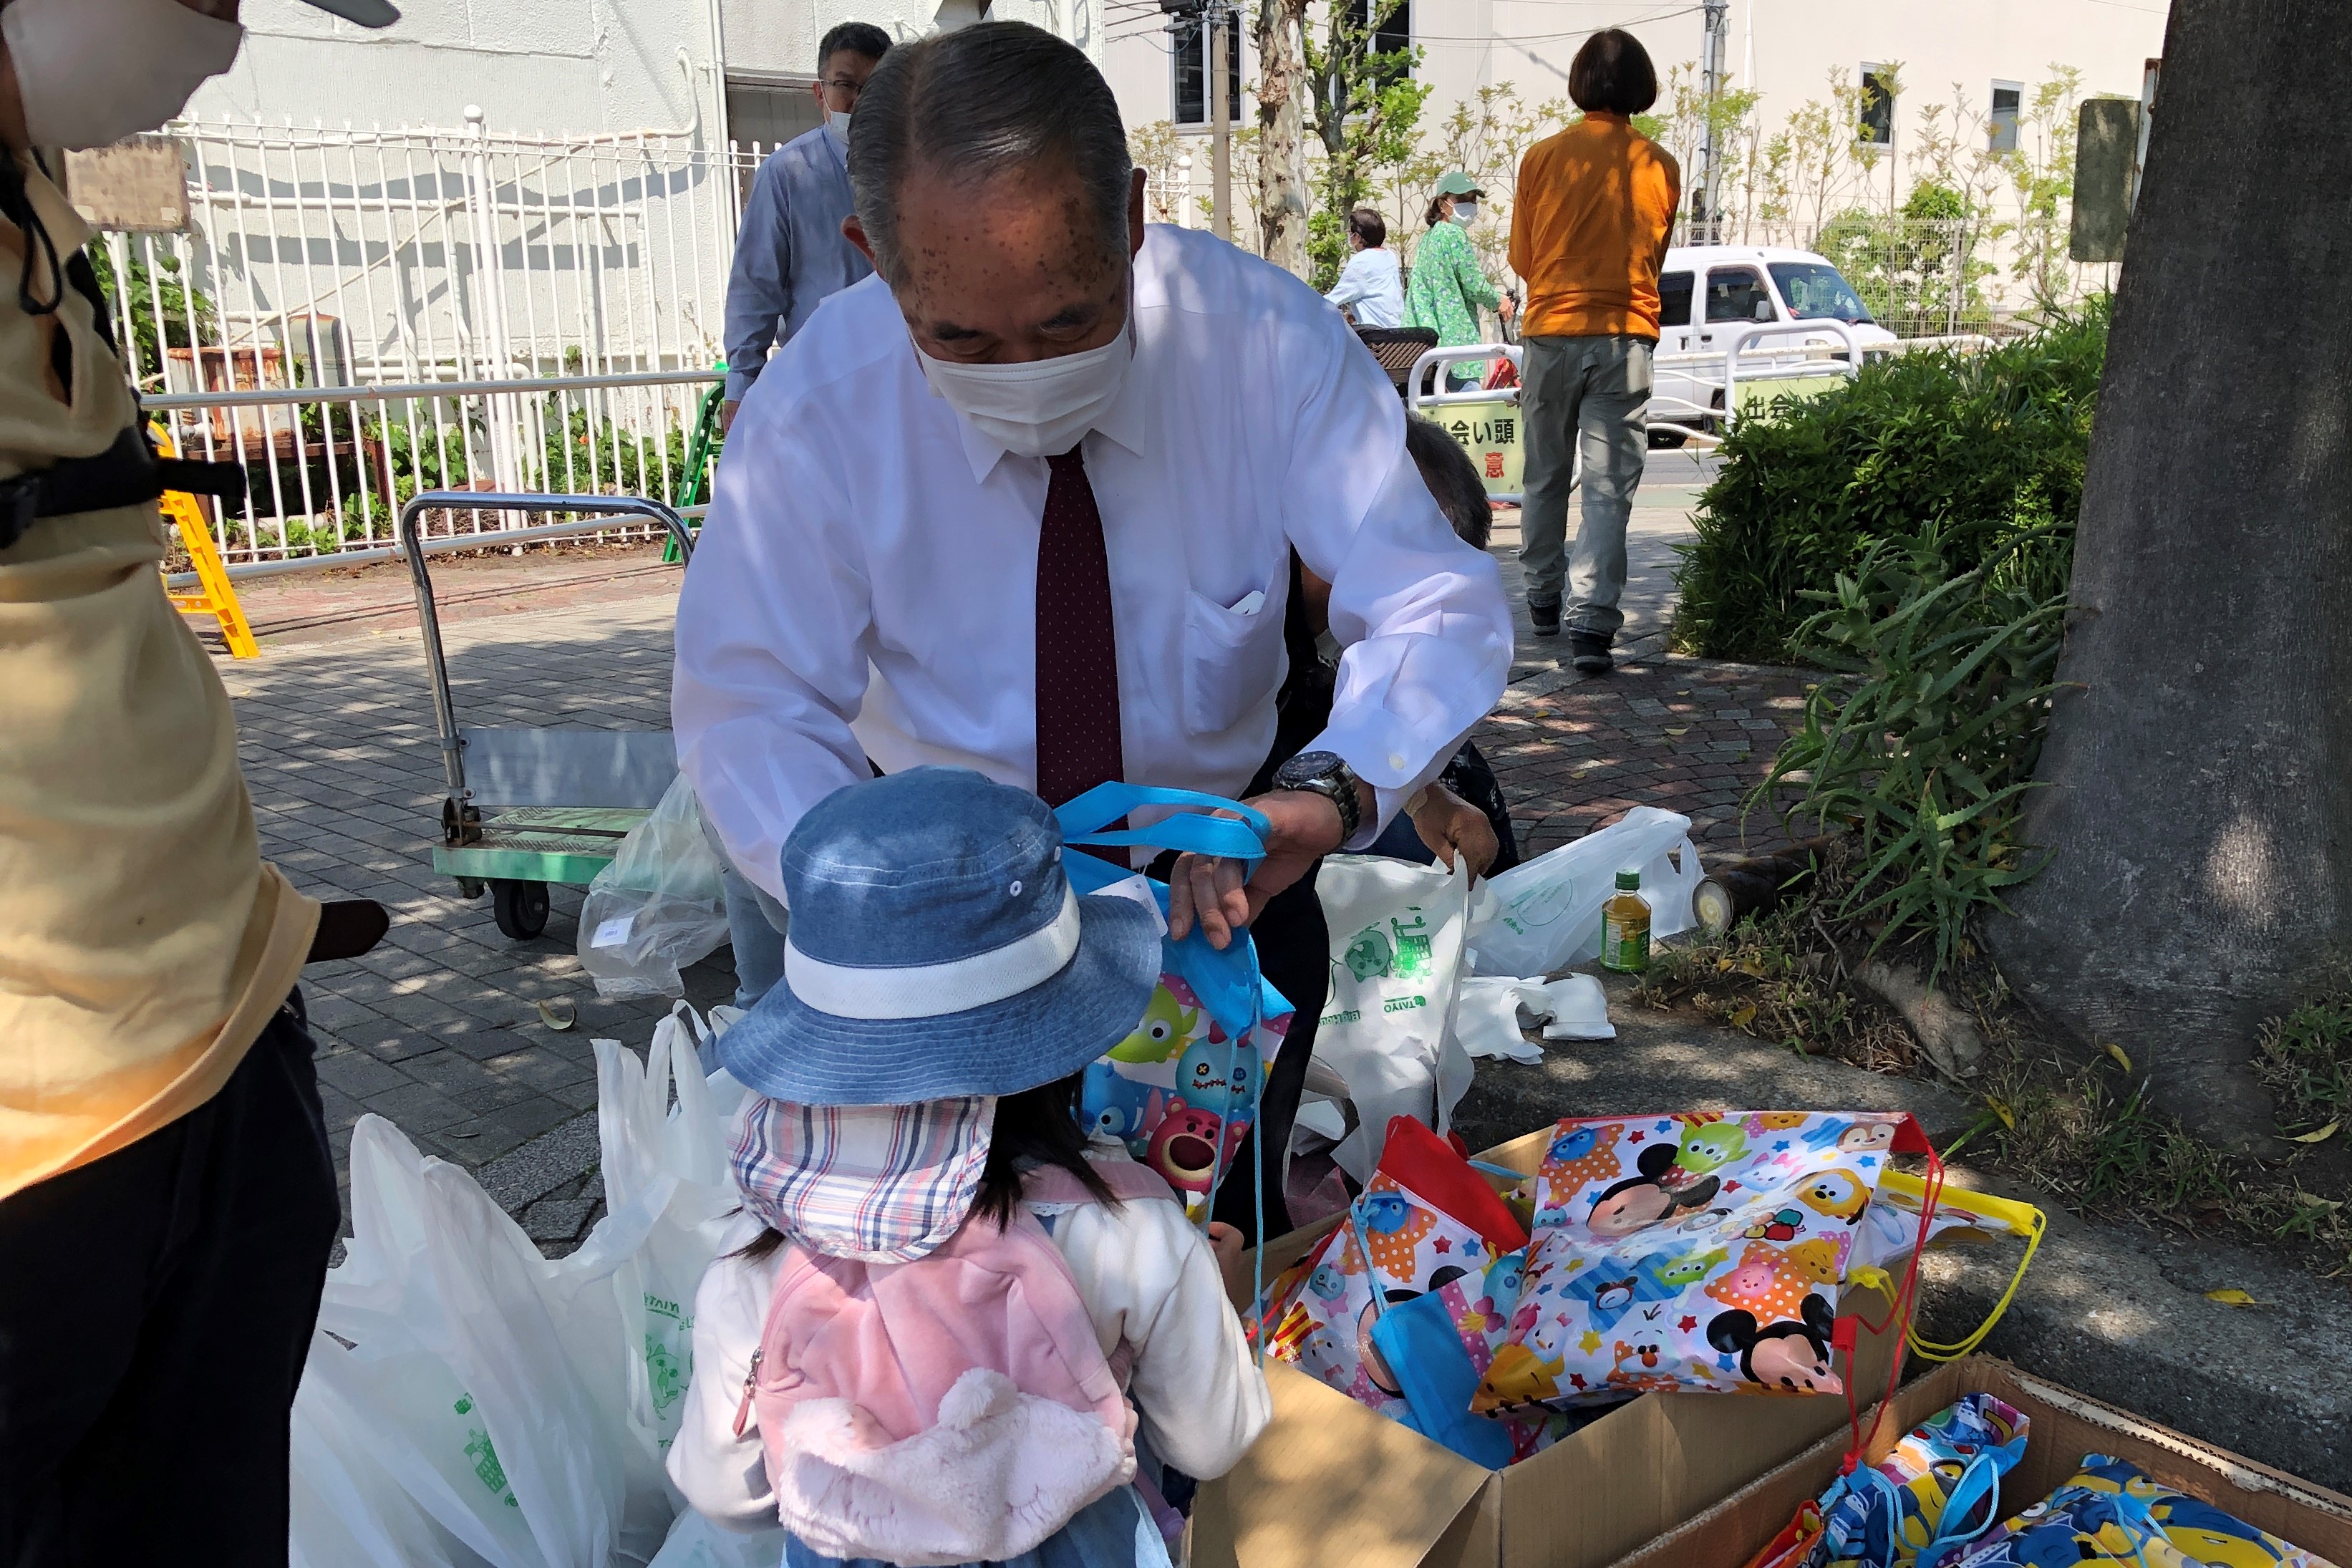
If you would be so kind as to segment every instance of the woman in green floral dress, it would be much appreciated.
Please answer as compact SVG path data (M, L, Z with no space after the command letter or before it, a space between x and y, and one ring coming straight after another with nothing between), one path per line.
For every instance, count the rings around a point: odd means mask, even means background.
M1403 326L1436 330L1440 348L1473 344L1484 342L1479 324L1479 309L1494 310L1507 322L1512 302L1491 286L1485 276L1465 230L1475 217L1482 193L1463 172L1446 173L1426 214L1430 231L1423 237L1412 257ZM1463 361L1447 369L1449 391L1482 383L1487 366L1477 361Z

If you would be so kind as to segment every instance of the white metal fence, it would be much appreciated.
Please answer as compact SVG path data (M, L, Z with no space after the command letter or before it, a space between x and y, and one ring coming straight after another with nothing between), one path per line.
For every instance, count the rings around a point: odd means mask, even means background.
M2009 332L2114 288L2117 270L2113 265L2075 263L2068 257L2068 220L2063 216L1917 219L1849 211L1819 222L1723 219L1707 230L1684 219L1674 243L1772 246L1820 253L1840 268L1881 325L1905 338Z
M389 542L398 505L421 489L635 493L672 502L695 499L686 468L689 434L722 351L725 286L749 174L766 149L700 147L691 136L540 137L488 132L474 118L465 130L387 132L193 123L173 127L188 171L190 226L180 234L107 233L100 247L115 286L119 331L146 401L184 455L242 464L251 490L244 506L214 509L218 545L233 563L284 562ZM495 529L497 521L455 512L435 531Z

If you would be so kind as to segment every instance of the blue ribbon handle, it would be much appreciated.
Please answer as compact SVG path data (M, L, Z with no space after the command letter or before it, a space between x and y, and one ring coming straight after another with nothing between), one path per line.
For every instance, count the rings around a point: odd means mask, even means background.
M1201 792L1108 783L1089 790L1055 810L1067 843L1105 847L1144 846L1244 860L1254 865L1264 858L1271 825L1262 814L1238 802ZM1146 828L1105 832L1107 826L1146 805L1184 808ZM1214 810L1234 813L1231 817L1205 815Z

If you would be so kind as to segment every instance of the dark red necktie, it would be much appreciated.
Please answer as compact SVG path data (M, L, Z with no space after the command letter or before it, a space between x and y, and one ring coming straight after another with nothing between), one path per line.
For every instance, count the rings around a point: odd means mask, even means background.
M1036 572L1035 703L1037 795L1056 806L1101 783L1124 780L1113 607L1102 521L1078 447L1049 459L1051 477L1041 525Z

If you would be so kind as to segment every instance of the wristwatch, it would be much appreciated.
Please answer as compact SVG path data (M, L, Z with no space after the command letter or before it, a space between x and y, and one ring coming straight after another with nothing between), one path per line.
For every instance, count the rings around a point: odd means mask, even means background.
M1361 826L1362 808L1359 777L1339 753L1327 751L1307 751L1295 755L1277 768L1274 781L1280 789L1318 793L1331 800L1339 813L1342 827L1340 843L1343 847L1356 837Z

